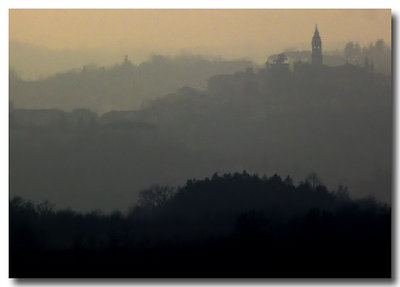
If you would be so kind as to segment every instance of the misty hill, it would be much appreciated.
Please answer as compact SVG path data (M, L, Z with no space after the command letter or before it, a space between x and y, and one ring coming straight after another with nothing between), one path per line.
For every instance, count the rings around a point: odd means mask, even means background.
M165 137L176 140L192 150L220 155L224 164L220 166L214 166L218 172L227 166L232 169L247 169L253 172L291 174L297 179L301 178L311 171L316 171L329 186L336 186L341 183L348 185L353 193L360 195L372 194L385 201L390 201L391 193L392 97L390 77L370 71L371 67L359 67L349 64L340 66L317 69L306 63L297 63L292 73L287 66L274 65L256 72L249 70L229 75L218 75L209 79L207 92L202 92L189 88L185 88L152 103L142 110L123 114L115 111L102 116L101 120L118 122L129 121L156 125L165 133Z
M10 115L10 193L37 201L50 200L60 208L71 206L79 210L98 208L105 210L119 208L126 210L132 198L137 198L139 191L155 183L163 185L180 185L188 178L200 178L216 172L222 173L246 169L250 172L262 174L291 174L297 182L314 170L331 189L341 184L348 186L352 196L364 196L370 194L385 202L391 202L392 140L392 94L390 77L373 71L371 66L361 67L349 64L335 67L324 66L316 68L306 63L299 62L291 70L286 63L269 65L258 71L247 69L241 72L210 77L206 91L185 87L149 103L137 111L112 111L99 116L88 110L83 109L67 112L56 110L34 110L12 109Z
M200 56L183 55L174 57L160 56L154 55L148 60L138 65L133 64L126 58L122 63L108 67L98 67L94 65L84 66L82 69L59 73L41 80L33 81L22 80L14 71L10 75L10 99L17 108L42 109L55 108L65 110L71 110L77 108L88 108L99 113L116 109L121 110L137 109L146 102L173 92L180 87L189 86L196 88L205 88L207 79L213 75L235 72L251 66L251 62L242 60L231 61L206 59Z
M96 53L83 53L79 54L69 51L57 52L44 50L40 48L27 46L16 42L10 42L10 98L15 107L29 109L46 109L53 108L70 111L77 108L87 108L102 114L111 110L136 110L149 101L163 96L185 86L197 89L205 89L208 78L215 75L232 73L254 66L251 62L243 60L230 61L214 59L209 59L199 56L182 55L174 57L160 56L155 55L146 61L138 65L133 64L126 58L122 63L106 67L100 67L94 64L85 65L80 69L73 69L85 59L92 59L91 63L96 62ZM373 65L375 72L391 75L391 49L380 39L366 47L361 47L357 42L350 42L346 44L343 50L333 51L327 51L324 55L324 63L329 66L338 66L348 63L358 66L363 66L366 60ZM34 81L24 80L15 73L21 61L29 63L40 61L25 66L34 67L38 71L43 66L61 65L72 69L68 72L60 72L43 79ZM299 61L310 62L310 51L287 51L286 55L291 65Z
M18 75L27 80L36 80L43 79L54 74L80 68L89 63L96 63L107 66L113 65L122 58L121 54L115 54L98 50L83 51L71 50L55 50L11 40L9 42L9 64L10 68L18 73Z
M116 210L109 214L94 212L84 214L66 210L54 210L50 202L45 202L36 205L17 196L10 201L10 273L12 277L66 277L70 276L87 277L145 277L150 276L173 277L199 276L238 277L390 277L391 227L391 208L371 198L351 199L344 188L331 193L314 174L296 186L288 175L283 181L278 175L260 177L245 172L219 175L199 180L191 179L182 186L176 188L157 186L143 190L137 203L127 215Z

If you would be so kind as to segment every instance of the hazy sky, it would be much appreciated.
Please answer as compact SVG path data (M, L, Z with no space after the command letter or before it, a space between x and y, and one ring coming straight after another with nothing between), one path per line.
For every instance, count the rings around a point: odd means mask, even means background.
M10 40L21 42L55 50L94 50L128 54L136 63L139 58L152 53L172 54L184 51L206 54L228 58L247 58L262 62L268 54L275 53L287 48L309 49L311 39L316 23L319 28L323 42L323 49L328 50L342 48L346 41L357 41L363 45L380 38L391 44L391 10L385 10L10 10Z

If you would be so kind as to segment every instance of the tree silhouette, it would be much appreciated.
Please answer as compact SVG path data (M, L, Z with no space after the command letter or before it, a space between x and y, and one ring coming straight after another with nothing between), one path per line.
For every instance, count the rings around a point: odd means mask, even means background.
M260 177L246 172L214 176L201 180L189 179L186 185L176 188L156 186L143 191L137 205L131 213L126 215L118 211L107 214L96 212L82 214L67 210L56 210L48 201L37 205L16 196L10 200L10 277L272 277L390 277L391 237L391 209L372 198L353 200L349 198L342 200L347 189L341 186L336 192L328 192L325 186L313 177L313 182L294 185L288 176L283 182L278 175Z
M158 207L162 206L165 202L173 196L174 190L173 188L169 187L164 187L157 185L148 189L142 190L139 194L138 205L142 207Z

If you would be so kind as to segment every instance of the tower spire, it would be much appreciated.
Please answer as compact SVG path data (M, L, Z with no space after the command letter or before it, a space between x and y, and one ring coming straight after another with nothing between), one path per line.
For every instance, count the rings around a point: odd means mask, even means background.
M312 65L322 65L322 43L318 29L317 25L316 23L314 34L312 40L312 54L311 61Z

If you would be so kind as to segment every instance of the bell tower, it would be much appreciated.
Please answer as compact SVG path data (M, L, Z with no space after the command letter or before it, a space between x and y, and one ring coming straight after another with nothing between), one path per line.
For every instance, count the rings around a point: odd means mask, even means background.
M317 66L322 65L322 42L319 33L317 25L316 26L315 31L312 40L312 47L311 64Z

